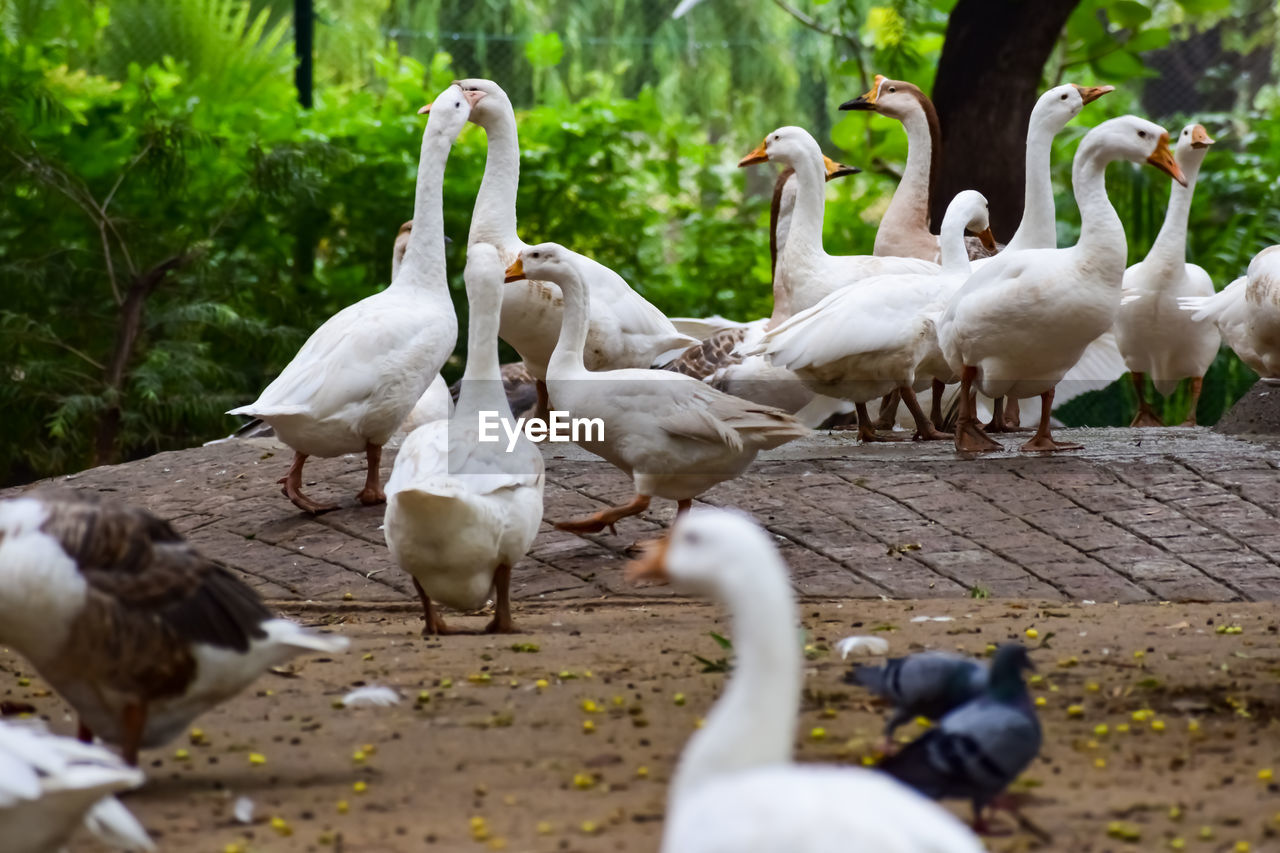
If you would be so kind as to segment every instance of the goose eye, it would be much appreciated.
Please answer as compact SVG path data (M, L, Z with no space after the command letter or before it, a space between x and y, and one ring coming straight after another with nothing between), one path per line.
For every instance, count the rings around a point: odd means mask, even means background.
M1060 99L1063 100L1067 100L1068 98L1068 94L1064 93L1065 94L1062 94Z
M888 90L891 94L892 93L896 92L896 87L895 87L890 86Z
M1141 138L1145 138L1147 134L1146 133L1145 131L1139 130L1137 135Z

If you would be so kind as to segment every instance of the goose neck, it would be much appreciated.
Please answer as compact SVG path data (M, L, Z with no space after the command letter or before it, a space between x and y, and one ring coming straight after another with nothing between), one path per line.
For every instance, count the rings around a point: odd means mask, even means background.
M488 281L472 282L468 281L467 288L469 308L468 323L467 356L458 406L462 408L464 399L468 398L471 387L501 382L501 377L497 342L502 294L501 283Z
M586 285L576 267L572 263L564 265L565 271L562 277L555 281L561 288L564 307L560 334L548 364L547 375L562 376L585 372L584 354L590 319L590 299Z
M795 604L781 560L775 553L759 556L777 564L766 579L761 572L756 583L726 590L726 602L730 610L735 659L734 669L724 693L707 718L705 726L692 737L681 758L670 792L673 802L713 778L751 768L790 761L803 677L801 649L795 623Z
M423 139L415 191L413 226L406 245L403 260L392 286L420 288L447 297L448 291L445 264L445 245L442 184L446 165L454 137L438 131L433 132L429 123Z
M1052 144L1055 134L1052 129L1037 121L1033 114L1027 137L1025 161L1025 182L1023 215L1018 228L1006 247L1005 251L1036 248L1055 248L1057 244L1056 227L1056 215L1051 176L1051 156Z
M1153 263L1162 268L1180 267L1185 263L1188 220L1196 183L1200 166L1199 162L1181 162L1180 166L1187 181L1185 188L1176 181L1171 181L1171 191L1165 218L1147 257L1147 263Z
M508 103L502 112L484 125L488 145L484 172L475 202L468 243L490 242L501 250L518 244L516 202L519 180L519 144L514 112Z
M943 220L940 237L941 269L942 274L964 274L970 270L968 251L965 239L965 232L968 222L972 219L973 213L968 207L962 207L952 204L948 208Z
M929 233L930 203L930 192L935 162L940 151L940 140L935 138L934 129L924 108L907 113L901 120L908 138L908 152L903 174L878 228L876 254L880 254L881 243L897 234L923 231Z
M1105 171L1108 164L1116 158L1100 146L1087 144L1091 141L1087 138L1082 142L1073 164L1073 189L1081 217L1081 230L1077 248L1093 256L1114 260L1118 256L1120 268L1123 269L1126 252L1123 224L1108 198L1105 181Z

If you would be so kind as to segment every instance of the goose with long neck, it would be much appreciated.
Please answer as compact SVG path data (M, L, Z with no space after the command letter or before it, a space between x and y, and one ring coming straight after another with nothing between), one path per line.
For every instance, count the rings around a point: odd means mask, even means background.
M1114 90L1114 86L1097 86L1083 87L1076 84L1064 84L1049 89L1038 98L1029 118L1026 143L1023 214L1018 228L1000 255L974 259L972 263L974 271L992 263L1005 252L1035 248L1056 248L1057 242L1055 206L1051 175L1051 152L1054 138L1087 104ZM1092 381L1106 375L1113 379L1121 357L1113 336L1104 335L1091 344L1075 370L1087 373ZM985 428L989 431L1017 431L1020 425L1019 401L1014 399L994 401L994 415ZM1092 385L1067 376L1071 391L1079 391ZM1060 406L1076 394L1070 393L1055 396L1055 406Z
M688 508L693 498L715 485L740 475L759 453L806 434L808 430L788 413L724 394L691 377L671 371L638 369L588 371L584 358L594 293L587 283L581 256L551 242L524 248L507 271L508 281L529 277L556 283L564 296L563 327L547 367L548 389L558 408L568 411L573 419L599 422L573 438L585 449L609 461L632 478L636 495L628 504L555 524L560 529L578 533L597 532L621 519L645 511L654 495L676 501L681 512Z
M1127 249L1122 222L1107 198L1105 167L1116 160L1150 163L1181 182L1185 179L1169 148L1167 133L1159 126L1135 116L1124 116L1103 122L1088 133L1077 150L1073 164L1073 187L1081 215L1081 233L1077 245L1062 249L1029 249L1011 253L1004 261L975 272L951 299L939 328L939 341L949 363L961 377L960 418L956 433L956 450L978 452L1001 449L977 424L970 390L977 389L990 396L1041 397L1041 418L1035 436L1021 447L1026 451L1051 451L1078 447L1053 441L1049 425L1055 386L1079 359L1089 343L1110 328L1118 310Z
M1191 400L1186 425L1194 425L1204 375L1216 357L1222 338L1214 324L1206 320L1197 321L1177 308L1179 298L1213 296L1213 283L1205 269L1186 261L1187 223L1196 182L1203 159L1214 141L1201 124L1189 124L1181 131L1175 149L1175 157L1187 180L1186 186L1173 184L1165 220L1146 258L1125 271L1122 302L1115 326L1117 340L1132 378L1139 406L1131 426L1159 426L1163 423L1146 398L1145 378L1150 376L1158 393L1166 396L1175 390L1183 378L1190 378Z
M907 257L879 257L868 255L834 256L825 251L822 240L824 213L825 158L815 139L800 127L782 127L769 134L759 146L740 160L740 167L771 161L781 162L795 171L796 198L787 238L778 257L774 272L774 308L769 327L774 327L787 318L816 304L832 292L875 275L903 273L932 273L939 269L935 263Z
M709 596L729 610L736 663L722 695L684 749L670 785L662 853L711 853L731 850L737 853L828 853L835 850L864 850L879 853L976 853L984 848L972 832L939 806L874 770L793 763L793 745L804 676L802 651L796 626L796 606L786 568L771 537L745 516L726 510L698 509L677 520L669 537L628 568L629 578L671 580L683 591Z
M933 419L926 417L915 395L917 380L923 380L922 388L934 384L934 401L940 406L942 383L955 380L946 366L921 369L932 353L937 353L933 307L939 309L970 273L964 235L966 228L980 234L985 242L994 243L990 233L986 198L975 191L964 191L950 203L943 225L943 266L938 273L875 276L832 293L816 305L793 316L767 332L754 353L764 355L773 365L793 371L813 392L853 402L857 408L859 436L862 441L890 440L874 431L865 403L897 389L914 417L917 439L950 439L952 435L942 432L934 420L941 420L940 408Z
M616 272L582 255L582 272L597 299L593 300L584 355L588 369L649 368L662 353L696 344L698 340L678 332L664 314L633 290ZM495 245L504 264L510 264L527 245L517 234L516 201L519 179L519 148L514 110L505 92L494 82L482 79L465 79L456 84L479 99L469 118L484 129L488 142L485 170L473 211L468 245L483 242ZM544 398L547 365L559 335L564 304L557 285L548 282L524 280L507 284L504 294L500 334L517 352L540 384L540 398Z
M479 610L496 591L496 612L486 631L508 633L514 630L510 609L511 568L526 554L539 529L543 509L544 465L541 454L522 433L509 448L506 441L485 441L481 423L514 422L505 394L498 359L498 331L503 289L503 267L496 248L486 242L470 245L464 274L470 306L466 365L453 418L427 423L410 434L399 451L389 482L384 534L393 558L411 576L423 607L426 636L451 631L435 608L437 602L462 611Z
M367 461L366 482L357 499L364 505L385 502L379 474L381 450L438 373L456 343L457 324L445 272L442 183L449 152L477 97L452 84L425 110L430 112L421 148L412 227L398 273L387 288L338 312L313 333L290 363L255 402L228 412L258 417L270 424L280 439L295 451L292 467L282 482L284 494L299 508L314 514L337 508L312 500L302 493L302 470L308 456L330 457L364 451Z

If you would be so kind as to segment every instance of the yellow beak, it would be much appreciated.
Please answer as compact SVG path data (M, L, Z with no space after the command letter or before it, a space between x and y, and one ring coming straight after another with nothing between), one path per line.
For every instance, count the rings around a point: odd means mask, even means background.
M738 166L743 167L760 163L767 162L769 158L766 150L767 138L760 145L740 160Z
M976 235L984 247L989 251L995 251L998 247L990 226Z
M1148 163L1167 173L1175 180L1184 186L1188 185L1186 179L1177 163L1169 146L1169 137L1167 133L1163 133L1154 151L1147 159Z
M521 259L518 257L507 269L506 268L504 282L511 282L521 280L526 278Z

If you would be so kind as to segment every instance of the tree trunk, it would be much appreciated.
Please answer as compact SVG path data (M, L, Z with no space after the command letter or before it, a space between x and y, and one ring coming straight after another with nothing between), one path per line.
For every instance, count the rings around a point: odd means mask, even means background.
M932 95L942 129L943 153L941 174L936 178L930 217L936 231L949 201L961 190L977 189L988 198L992 228L998 240L1008 241L1021 220L1024 189L1025 142L1030 113L1038 96L1043 69L1069 16L1081 0L959 0L950 16Z
M145 306L148 299L169 272L186 264L192 258L190 253L168 259L133 278L120 309L120 324L111 360L104 376L105 384L113 393L113 398L99 419L95 435L92 465L113 464L117 458L117 442L122 416L120 401L129 363L133 358L142 327Z

